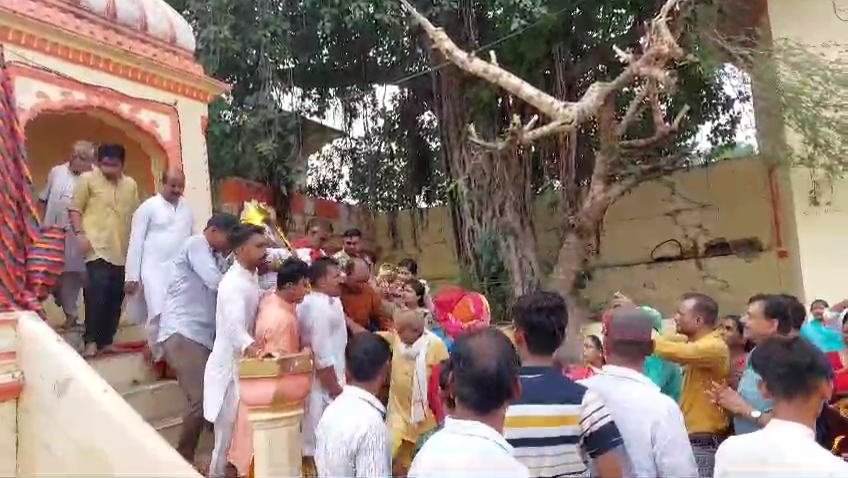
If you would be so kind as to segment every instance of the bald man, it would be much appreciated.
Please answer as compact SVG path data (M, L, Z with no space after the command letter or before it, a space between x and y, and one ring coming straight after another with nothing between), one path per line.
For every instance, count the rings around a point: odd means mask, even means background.
M368 264L363 258L353 257L342 266L346 277L341 290L341 300L346 317L346 321L349 331L353 334L367 331L390 330L392 321L391 319L394 307L383 301L381 296L369 283L371 272Z
M645 476L695 478L700 475L686 429L682 412L676 402L664 393L643 373L645 360L653 353L654 321L650 312L642 308L622 307L614 309L607 325L604 340L604 350L607 356L606 363L601 372L581 382L587 388L601 397L618 428L625 445L623 450L617 450L621 455L624 476Z
M126 261L125 292L129 298L127 308L134 311L131 318L135 323L143 323L148 336L148 342L154 360L161 360L161 351L157 345L159 317L164 306L167 287L169 283L173 260L192 233L193 223L193 215L182 197L185 186L185 177L182 171L170 168L162 174L160 192L142 203L133 215L129 245Z

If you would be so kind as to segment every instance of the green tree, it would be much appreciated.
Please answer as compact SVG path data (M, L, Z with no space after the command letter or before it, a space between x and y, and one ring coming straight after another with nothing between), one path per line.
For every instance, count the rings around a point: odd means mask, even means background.
M198 58L207 74L231 84L231 92L210 105L207 145L210 171L213 181L229 177L242 177L270 185L274 195L274 205L279 214L288 212L288 198L298 184L305 183L305 171L298 167L301 145L301 119L297 111L287 111L283 106L283 100L291 95L293 88L292 80L281 75L291 64L293 39L290 22L293 13L281 8L280 3L274 0L169 0L170 5L185 16L193 25L198 37Z
M312 193L337 197L348 196L377 210L394 211L424 204L449 203L457 231L459 258L479 284L485 284L492 257L480 257L481 251L491 251L503 263L513 296L548 282L552 270L540 262L532 206L541 193L553 198L564 244L553 272L557 289L576 296L588 277L586 271L598 249L602 217L611 203L639 181L688 166L693 157L687 154L701 125L712 124L712 142L718 146L731 141L739 118L721 84L720 71L680 57L674 64L675 87L656 92L656 102L662 110L680 111L687 104L686 120L664 125L668 131L649 146L625 142L624 155L637 170L617 169L603 180L618 187L590 208L599 151L605 154L603 127L598 121L582 122L564 133L529 142L515 141L494 147L480 144L527 123L540 112L536 104L455 67L407 17L396 0L303 0L289 3L266 0L172 0L194 22L199 35L201 59L208 72L235 85L232 95L217 106L210 123L210 165L218 176L235 173L266 180L283 194L293 188L291 158L297 142L280 109L280 97L296 90L300 99L295 112L321 116L333 105L342 110L347 126L365 124L363 135L347 139L325 155L333 170L315 178ZM626 69L611 46L634 50L659 3L655 0L451 0L433 3L416 0L413 4L468 52L496 52L498 64L559 101L576 102L599 81L614 78ZM654 134L655 120L649 115L633 115L621 137L624 142L645 139ZM646 109L648 101L633 102L636 83L604 105L605 116L622 117L630 104ZM681 46L696 51L698 38L681 25ZM385 84L396 88L388 108L379 97ZM661 168L654 167L653 157L667 158ZM497 247L487 247L493 236ZM331 172L349 171L346 177Z

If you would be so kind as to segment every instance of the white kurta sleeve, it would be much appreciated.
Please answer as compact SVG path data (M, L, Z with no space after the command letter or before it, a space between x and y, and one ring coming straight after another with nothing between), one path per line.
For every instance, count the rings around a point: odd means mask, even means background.
M247 314L249 309L244 291L238 291L238 293L231 296L219 292L217 302L217 306L219 310L220 318L224 321L223 328L228 337L230 342L235 345L234 355L240 359L244 352L254 341L247 329L248 319Z
M41 191L38 196L39 201L47 202L49 198L51 190L55 181L56 171L55 167L50 170L48 174L47 181L45 187Z
M333 343L332 339L333 335L328 318L329 314L326 307L316 307L314 305L307 310L312 314L307 318L310 325L311 341L315 368L319 370L334 366L335 362L334 357Z
M150 220L150 216L148 203L144 202L134 213L132 218L131 229L125 268L125 282L136 282L140 281L143 250L144 245Z

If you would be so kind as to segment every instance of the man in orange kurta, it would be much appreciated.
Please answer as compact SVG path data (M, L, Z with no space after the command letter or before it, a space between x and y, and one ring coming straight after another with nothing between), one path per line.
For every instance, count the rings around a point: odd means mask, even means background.
M308 265L295 257L282 262L277 275L277 289L263 297L260 302L255 327L254 338L260 349L260 358L269 355L279 356L301 352L300 340L296 321L295 308L308 292L307 281ZM248 476L253 455L253 437L246 407L240 402L236 425L229 453L229 460L236 468L240 476Z
M391 315L393 311L391 306L383 300L379 293L369 284L370 278L370 267L366 261L355 256L344 264L345 281L342 285L341 301L348 320L348 328L351 333L357 333L367 331L385 331L391 328Z

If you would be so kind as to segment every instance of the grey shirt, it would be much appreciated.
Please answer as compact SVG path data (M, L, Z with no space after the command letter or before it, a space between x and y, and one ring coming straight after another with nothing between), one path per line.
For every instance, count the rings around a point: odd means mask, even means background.
M63 163L52 168L49 173L46 186L39 194L39 200L46 203L43 225L48 226L62 226L68 228L70 223L68 210L72 200L76 183L79 177L72 172L68 163ZM64 272L82 272L86 271L83 255L79 252L76 236L69 231L66 237Z
M161 343L176 333L202 345L211 350L214 342L215 332L215 320L217 289L225 271L219 258L208 243L203 234L197 234L188 239L174 260L172 273L166 293L164 309L161 315L159 334L157 343Z

